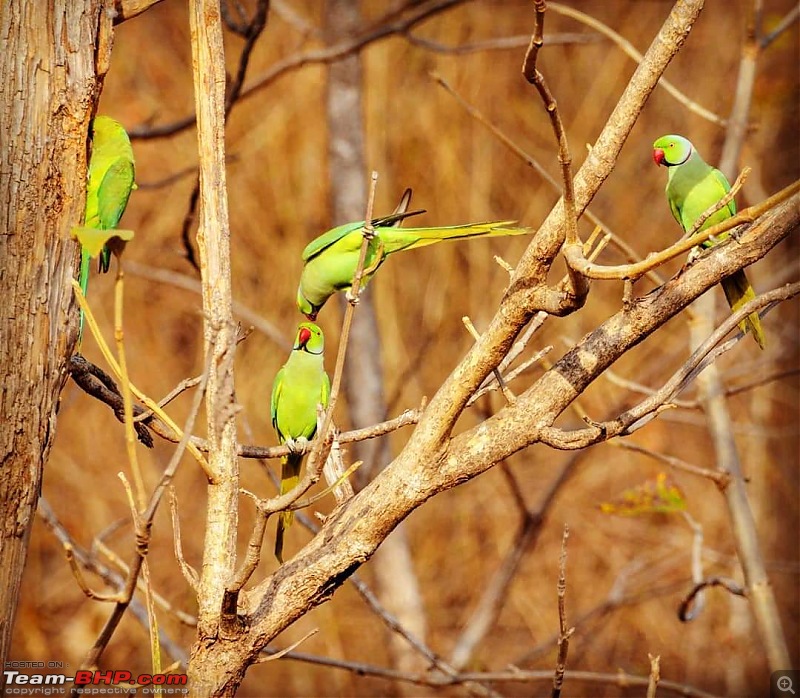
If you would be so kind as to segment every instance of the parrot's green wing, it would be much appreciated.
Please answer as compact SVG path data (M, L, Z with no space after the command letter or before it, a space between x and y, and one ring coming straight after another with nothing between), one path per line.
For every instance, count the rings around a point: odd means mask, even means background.
M271 398L271 422L278 435L281 442L284 440L278 428L277 419L277 408L283 385L283 380L284 368L282 367L275 376Z
M329 376L325 373L323 382L322 386L320 403L325 410L329 404L331 388L331 384Z
M108 229L116 228L126 208L131 191L135 187L134 178L134 166L132 161L124 159L118 159L110 166L105 174L98 190L98 216L101 228ZM109 270L111 253L108 246L104 246L99 259L99 270L104 273Z
M359 235L353 237L353 245L355 249L359 249L363 239L360 232L364 225L364 220L352 223L348 223L335 227L311 241L302 252L302 260L305 262L315 257L325 250L341 240L349 234L358 231ZM388 216L373 220L373 227L391 226L406 218L424 213L424 209L415 211L394 213Z
M124 212L134 185L134 167L133 162L123 159L117 159L108 169L105 173L98 189L98 209L99 227L106 229L116 228Z
M728 180L719 169L713 168L711 175L718 185L722 187L723 192L722 197L730 192L731 186ZM736 206L735 199L732 198L728 203L726 207L731 217L736 214ZM716 201L709 204L709 207L715 203Z
M668 203L672 214L676 221L684 228L684 222L683 222L681 209L678 202L675 197L668 196Z

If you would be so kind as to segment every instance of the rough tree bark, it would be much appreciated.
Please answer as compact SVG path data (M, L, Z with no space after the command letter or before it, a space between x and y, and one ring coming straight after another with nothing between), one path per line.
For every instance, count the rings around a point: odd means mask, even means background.
M111 17L101 12L99 0L17 0L0 5L0 36L4 37L0 61L0 293L4 305L0 320L0 372L4 377L0 408L0 651L4 662L7 657L29 537L41 485L43 470L54 438L58 397L67 377L66 363L77 337L70 279L76 272L77 246L69 237L70 226L81 220L84 206L88 127L100 90L110 43Z

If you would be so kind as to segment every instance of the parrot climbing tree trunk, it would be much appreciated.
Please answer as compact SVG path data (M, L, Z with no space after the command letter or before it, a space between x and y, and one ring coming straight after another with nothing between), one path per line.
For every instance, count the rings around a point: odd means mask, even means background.
M332 220L341 221L362 219L367 186L362 99L362 72L360 55L356 54L330 65L326 108L330 135L329 156ZM351 329L350 341L358 350L360 359L345 361L343 386L352 424L358 426L377 423L386 418L387 409L384 391L380 333L372 293L362 295ZM425 640L426 624L419 581L414 569L405 524L400 524L381 546L372 561L378 597L408 630L421 640ZM354 443L353 456L365 464L354 474L361 487L392 459L387 438ZM347 0L326 0L326 32L333 41L350 31L360 20L358 5ZM387 642L393 666L404 671L419 671L425 668L418 654L396 634L387 631ZM408 685L398 681L397 690L408 691Z
M67 376L67 362L77 338L77 317L70 282L77 271L78 245L69 238L69 228L82 218L85 194L87 139L92 110L98 98L109 43L100 46L101 24L108 22L104 36L109 39L111 18L101 12L99 0L67 2L15 0L12 11L6 2L0 12L0 31L5 41L0 56L0 84L7 98L0 100L0 134L4 141L0 153L0 253L3 264L0 285L3 309L0 315L0 370L3 376L3 397L0 403L0 461L3 465L0 489L0 652L4 663L8 655L31 527L41 487L42 473L54 439L59 395Z

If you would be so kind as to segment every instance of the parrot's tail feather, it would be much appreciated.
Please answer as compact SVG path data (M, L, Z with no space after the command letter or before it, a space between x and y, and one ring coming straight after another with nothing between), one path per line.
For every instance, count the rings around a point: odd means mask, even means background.
M732 311L736 311L755 297L755 292L748 280L744 271L741 270L722 280L722 286L728 303ZM749 331L762 350L766 347L766 340L758 313L753 312L738 324L740 329L745 334Z
M494 237L526 234L532 232L531 228L515 226L516 221L495 221L491 222L453 226L424 228L399 228L395 230L382 229L380 233L380 238L388 253L405 249L413 249L436 243L445 240L454 240L475 237Z
M280 490L281 495L286 494L296 487L299 482L299 473L303 458L302 455L292 453L282 460L282 466ZM292 524L294 519L294 511L284 511L279 513L276 533L276 537L274 553L279 562L283 564L283 557L282 553L283 549L284 533Z

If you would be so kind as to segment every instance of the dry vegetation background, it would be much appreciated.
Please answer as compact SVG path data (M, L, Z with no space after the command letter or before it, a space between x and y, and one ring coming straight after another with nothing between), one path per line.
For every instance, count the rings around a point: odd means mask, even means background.
M681 517L614 518L601 514L598 505L663 470L662 464L604 443L576 456L537 445L508 461L533 509L570 459L579 459L549 509L538 541L526 553L495 627L470 665L473 669L553 668L555 644L524 660L557 632L556 580L562 524L570 524L567 609L570 623L579 623L570 647L569 669L648 674L647 652L662 655L662 677L721 694L764 695L768 670L745 600L711 589L704 614L688 625L678 621L675 610L690 584L690 530ZM433 52L394 36L363 50L367 166L380 172L376 212L389 212L407 185L432 226L510 217L535 228L558 198L550 186L471 117L428 76L435 69L500 128L558 175L553 137L539 99L519 73L525 47L457 55ZM330 220L324 65L310 65L289 73L235 106L227 127L234 297L278 329L282 343L256 330L237 350L236 377L240 440L269 446L277 442L268 419L271 384L300 318L293 303L303 248L310 239L340 221ZM441 245L393 257L371 285L379 318L390 417L431 395L472 342L460 319L468 314L480 330L492 315L509 277L491 258L498 253L513 265L527 244L524 238ZM521 523L503 474L498 468L430 501L407 520L414 566L423 590L429 645L446 657ZM798 597L798 379L796 373L729 398L764 553L795 664L800 660L800 601ZM98 533L129 514L117 471L127 471L123 429L108 410L69 383L62 396L55 445L45 472L43 495L78 542L87 546ZM130 128L175 120L193 110L188 14L184 3L168 0L119 27L100 108ZM662 194L666 175L652 164L650 144L659 135L675 131L689 136L710 162L718 158L724 132L656 89L592 210L643 255L662 247L679 234ZM80 661L110 611L82 595L51 532L39 520L34 529L11 659ZM126 343L132 379L153 398L163 396L184 378L200 374L203 348L200 295L146 279L138 266L126 276ZM122 224L137 231L126 260L191 276L179 236L194 181L196 136L192 128L168 139L134 140L138 183ZM795 25L761 58L752 113L753 125L740 164L753 167L739 204L755 203L798 177L798 33ZM544 48L539 61L559 103L577 168L636 65L608 40ZM716 2L708 5L666 76L700 104L724 116L732 103L744 25L743 2ZM317 626L321 631L302 646L302 652L387 665L385 628L347 584L326 604L311 612L279 639L282 648ZM285 659L250 669L239 696L392 696L398 689L388 682ZM414 33L442 44L459 45L501 37L528 35L533 25L531 2L478 2L465 4L425 22ZM742 342L720 360L726 382L732 385L798 364L797 302L773 310L764 321L770 347L762 354L751 340ZM740 578L722 498L712 482L675 471L669 476L685 493L689 511L704 528L706 572ZM678 409L665 414L629 440L698 465L713 467L713 449L700 410ZM688 356L688 324L679 317L613 367L615 375L656 387ZM622 300L619 283L595 282L585 308L564 320L549 319L529 350L552 344L554 357L616 310ZM611 26L644 52L669 9L670 1L569 2ZM193 599L175 563L167 507L161 507L149 558L154 586L178 608L194 613ZM187 458L176 479L186 557L197 567L202 555L205 478ZM322 44L273 12L253 55L250 80L295 52ZM148 671L147 630L128 615L104 656L103 667ZM747 273L761 292L797 277L798 240L791 238ZM581 405L597 420L608 419L639 399L632 391L601 379L582 396ZM113 277L91 279L89 300L110 339L113 316ZM160 443L139 455L151 487L166 464L173 447ZM331 371L341 317L335 302L321 314ZM242 486L266 494L274 487L258 463L243 460ZM284 0L311 27L321 27L323 2ZM162 612L158 621L179 645L189 648L195 631ZM568 682L568 695L634 695L642 692ZM590 30L550 11L544 34ZM765 22L768 27L792 8L791 0L765 0ZM501 399L493 394L465 413L462 424L479 419ZM131 529L124 524L106 542L127 557ZM578 620L601 607L623 580L621 606ZM391 3L362 3L366 22L381 17ZM242 40L227 36L228 68L234 72ZM286 544L291 555L310 535L295 525ZM243 500L240 544L246 543L252 512ZM533 688L510 684L500 689L509 695L530 695ZM170 411L180 422L189 407L186 395ZM83 345L86 357L103 365L90 337ZM403 429L390 437L395 453L410 433ZM347 403L340 402L337 423L348 428ZM609 264L625 261L611 248L600 259ZM275 569L274 558L264 555L260 575ZM579 423L572 412L560 424ZM370 581L370 563L360 573Z

